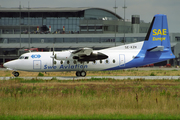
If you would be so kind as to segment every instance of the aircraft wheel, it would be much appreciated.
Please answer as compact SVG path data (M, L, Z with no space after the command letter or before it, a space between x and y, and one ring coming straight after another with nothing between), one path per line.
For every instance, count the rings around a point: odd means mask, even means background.
M81 76L84 77L86 76L86 72L85 71L81 71Z
M18 77L19 76L19 72L15 72L12 74L16 77Z
M76 71L76 75L77 77L81 76L81 75L80 71Z

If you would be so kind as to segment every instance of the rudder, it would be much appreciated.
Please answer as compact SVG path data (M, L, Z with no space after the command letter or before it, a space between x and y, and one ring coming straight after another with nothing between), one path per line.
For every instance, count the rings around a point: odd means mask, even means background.
M163 46L165 51L165 49L171 49L169 34L167 19L167 16L162 14L159 14L155 15L153 19L147 34L145 39L146 43L145 47L146 49L150 49L154 48L158 46Z

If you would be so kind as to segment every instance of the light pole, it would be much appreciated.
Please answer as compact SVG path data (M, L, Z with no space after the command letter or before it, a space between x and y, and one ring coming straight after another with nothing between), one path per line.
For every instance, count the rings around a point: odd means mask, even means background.
M21 48L21 1L19 4L20 13L19 11L19 20L20 32L20 50Z
M124 6L122 7L124 10L124 45L125 43L125 10L127 7L125 5L125 0L124 1Z
M116 27L117 19L115 19L115 47L116 45ZM118 7L116 5L116 0L115 1L115 7L113 7L115 10L115 16L116 14L116 10Z
M29 8L30 10L29 4L29 0L28 2L28 40L29 42L28 47L30 50L30 13Z

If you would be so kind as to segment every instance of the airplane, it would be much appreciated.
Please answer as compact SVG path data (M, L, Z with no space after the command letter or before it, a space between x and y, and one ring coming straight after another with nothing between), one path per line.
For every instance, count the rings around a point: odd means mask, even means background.
M100 50L94 50L90 48L81 48L77 50L58 51L54 51L54 47L52 52L31 52L23 54L18 59L4 63L3 66L13 71L13 76L18 77L19 75L18 70L22 71L43 72L47 72L70 71L76 71L76 77L85 77L87 71L95 71L116 70L137 67L145 65L159 62L175 58L175 57L171 50L170 40L169 33L168 29L167 16L162 14L158 14L153 17L152 22L150 26L147 34L144 41L118 46Z

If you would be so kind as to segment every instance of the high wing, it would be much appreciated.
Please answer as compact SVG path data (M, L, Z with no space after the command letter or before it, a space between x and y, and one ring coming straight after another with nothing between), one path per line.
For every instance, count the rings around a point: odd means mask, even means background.
M71 53L78 55L90 55L93 51L93 49L89 48L81 48L79 49L74 51Z
M82 48L74 51L72 51L73 57L73 59L75 59L79 61L83 61L81 62L86 61L91 61L100 60L108 58L108 56L102 53L98 52L93 52L93 49L89 48Z
M55 55L51 56L51 58L55 58L57 60L73 60L73 59L78 61L81 62L89 61L102 60L108 58L108 56L100 52L94 51L92 50L94 49L88 48L79 48L81 49L70 51L66 51L55 53Z

